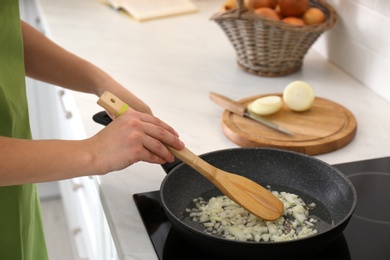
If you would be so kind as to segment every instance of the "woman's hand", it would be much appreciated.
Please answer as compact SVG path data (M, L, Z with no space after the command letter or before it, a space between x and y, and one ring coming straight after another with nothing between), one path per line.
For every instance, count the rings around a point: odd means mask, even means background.
M177 132L171 127L159 119L151 115L139 112L129 109L94 136L89 139L88 144L89 142L96 159L95 163L100 164L101 174L123 169L139 161L161 164L174 161L174 157L166 147L167 145L179 150L183 149L184 145L178 136Z

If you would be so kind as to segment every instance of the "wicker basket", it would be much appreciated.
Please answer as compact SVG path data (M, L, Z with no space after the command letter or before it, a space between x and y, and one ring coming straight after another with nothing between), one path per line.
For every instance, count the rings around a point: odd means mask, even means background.
M211 19L218 23L232 44L236 52L238 65L247 72L261 76L267 76L272 77L288 75L300 69L305 55L311 46L323 32L333 27L337 20L337 15L334 9L323 0L309 0L309 7L317 7L324 11L327 18L324 23L315 25L300 26L296 26L266 18L248 11L244 5L243 0L237 0L237 8L213 15Z

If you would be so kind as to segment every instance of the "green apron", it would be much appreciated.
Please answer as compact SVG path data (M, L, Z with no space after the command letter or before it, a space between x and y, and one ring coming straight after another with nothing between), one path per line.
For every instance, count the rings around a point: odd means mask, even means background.
M25 82L24 59L18 0L0 0L0 136L3 136L26 139L31 139ZM35 184L27 184L4 187L0 186L0 259L9 260L44 260L48 259L41 217L39 200Z

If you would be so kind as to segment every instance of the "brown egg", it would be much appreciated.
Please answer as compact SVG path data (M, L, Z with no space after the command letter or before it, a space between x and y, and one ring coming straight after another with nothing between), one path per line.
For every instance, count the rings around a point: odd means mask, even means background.
M305 24L305 22L300 18L292 16L288 17L286 17L282 19L283 22L288 23L292 25L300 26L304 26Z
M279 0L280 11L283 16L285 17L294 16L298 17L302 15L308 8L308 4L309 0Z
M244 3L246 7L250 10L253 10L264 7L275 8L275 7L277 4L277 0L245 0Z
M279 17L280 20L281 18L282 20L283 16L280 11L280 6L281 5L277 4L274 9L275 9L275 10Z
M322 23L326 21L326 17L324 13L321 9L314 7L312 8L310 8L304 13L302 18L306 25L314 24L318 24Z
M277 13L274 9L266 7L261 7L263 8L258 8L254 10L254 14L255 13L274 20L280 20L280 19Z
M221 12L224 12L229 10L237 8L236 7L236 0L226 0L224 4L221 8Z

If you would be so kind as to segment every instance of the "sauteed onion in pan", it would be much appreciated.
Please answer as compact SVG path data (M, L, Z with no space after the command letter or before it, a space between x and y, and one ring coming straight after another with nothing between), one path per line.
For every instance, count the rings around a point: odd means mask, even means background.
M297 195L292 193L272 191L284 204L284 211L282 216L278 219L274 221L265 221L253 215L224 195L213 197L207 202L201 197L194 199L195 207L187 210L192 221L201 222L205 228L205 232L221 236L227 239L242 241L267 242L274 242L285 241L307 237L317 233L316 226L317 220L309 216L309 210L317 206L313 203L308 205Z

